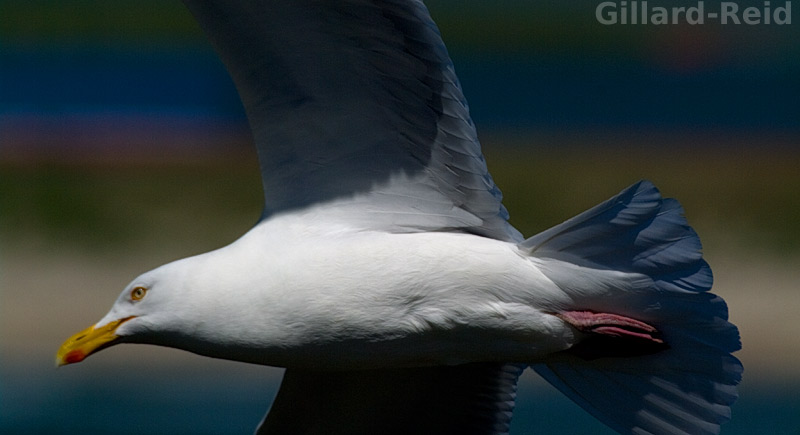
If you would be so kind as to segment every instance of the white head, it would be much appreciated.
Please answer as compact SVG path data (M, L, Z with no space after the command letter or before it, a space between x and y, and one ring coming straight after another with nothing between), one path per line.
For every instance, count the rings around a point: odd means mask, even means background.
M63 365L79 362L95 352L122 342L157 344L178 347L174 345L183 341L175 339L192 325L185 324L193 319L188 313L197 308L196 297L202 297L203 292L192 292L191 283L185 279L191 275L187 271L195 267L200 258L193 257L167 264L137 277L124 289L108 313L99 322L67 339L57 352L56 365Z

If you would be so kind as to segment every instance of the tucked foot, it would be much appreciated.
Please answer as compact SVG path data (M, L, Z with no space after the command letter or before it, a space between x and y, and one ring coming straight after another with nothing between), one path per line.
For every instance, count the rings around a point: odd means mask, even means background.
M580 331L588 333L602 334L621 337L626 336L634 338L639 338L663 344L663 340L657 337L658 331L656 328L648 324L629 317L608 313L597 313L590 311L567 311L556 315Z
M571 348L569 352L588 360L606 357L629 357L653 354L670 348L660 336L660 332L653 326L644 322L632 318L610 313L598 313L590 311L566 311L555 315L571 325L579 331L588 334L585 338Z

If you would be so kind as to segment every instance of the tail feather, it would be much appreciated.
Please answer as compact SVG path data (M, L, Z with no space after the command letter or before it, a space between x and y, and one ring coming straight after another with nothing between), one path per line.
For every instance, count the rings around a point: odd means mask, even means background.
M653 184L647 181L640 181L607 201L565 222L528 239L519 245L532 255L562 260L583 266L630 272L666 274L683 271L691 265L708 272L707 279L697 281L695 291L709 290L712 282L709 266L702 259L700 241L693 229L688 226L679 203L673 199L663 199Z
M703 260L699 238L686 221L680 204L672 199L663 199L652 183L641 181L607 201L559 225L522 242L519 246L539 261L542 271L568 295L571 305L565 309L616 313L648 322L658 329L669 348L654 354L631 357L606 357L587 359L567 351L533 367L540 375L597 418L619 432L650 434L717 434L720 425L730 419L730 408L737 398L736 385L741 381L742 365L731 353L741 348L738 329L729 322L727 306L721 298L709 292L713 279L710 266Z

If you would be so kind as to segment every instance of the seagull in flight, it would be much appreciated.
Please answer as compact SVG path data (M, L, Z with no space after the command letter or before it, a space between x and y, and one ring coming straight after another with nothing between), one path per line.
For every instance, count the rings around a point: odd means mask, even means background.
M737 328L729 322L725 301L711 293L712 273L702 256L700 242L676 200L663 198L653 184L643 180L587 211L528 239L510 225L500 192L489 173L454 68L438 30L422 1L415 0L184 0L232 75L244 106L258 152L266 205L260 221L239 239L221 249L169 263L134 278L99 322L68 339L57 352L57 365L78 363L97 351L121 343L145 343L183 349L200 355L286 368L281 386L257 434L507 434L512 416L518 377L528 366L603 423L623 434L716 434L729 418L743 366L732 354L741 347Z

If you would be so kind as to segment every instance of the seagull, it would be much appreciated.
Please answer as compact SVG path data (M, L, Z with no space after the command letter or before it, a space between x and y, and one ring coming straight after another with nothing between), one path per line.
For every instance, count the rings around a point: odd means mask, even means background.
M228 69L241 97L257 148L266 204L259 222L238 240L220 249L163 265L132 280L103 319L67 340L57 352L56 365L78 363L97 351L122 343L143 343L177 348L205 356L286 368L280 389L256 433L262 434L508 434L520 375L528 366L600 421L622 434L716 434L730 416L743 366L732 354L741 347L738 330L729 321L725 301L711 293L712 273L702 256L700 242L676 200L663 198L653 183L641 180L610 199L542 233L526 238L511 226L498 189L488 171L461 87L442 39L423 2L416 0L241 0L235 1L185 0Z

